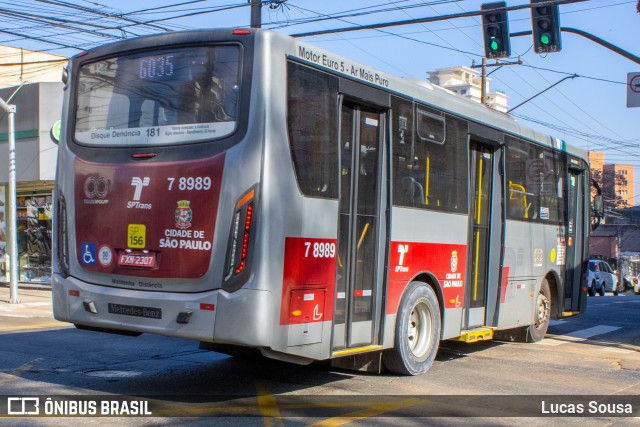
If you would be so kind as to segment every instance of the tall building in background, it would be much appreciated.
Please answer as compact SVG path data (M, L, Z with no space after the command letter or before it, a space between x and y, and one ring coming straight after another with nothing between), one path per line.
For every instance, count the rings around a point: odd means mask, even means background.
M633 207L635 203L634 194L634 166L621 164L605 164L605 155L601 152L592 151L588 153L592 177L601 187L607 208L626 208Z
M481 102L481 77L479 72L471 68L463 66L458 67L442 68L428 72L430 82L441 87L445 88L479 103ZM508 96L502 92L498 91L494 92L489 92L489 83L491 79L487 78L486 87L486 101L488 106L493 109L505 113L508 111Z
M626 208L634 206L634 167L630 165L616 164L604 164L603 182L604 188L603 190L605 198L613 198L616 208Z

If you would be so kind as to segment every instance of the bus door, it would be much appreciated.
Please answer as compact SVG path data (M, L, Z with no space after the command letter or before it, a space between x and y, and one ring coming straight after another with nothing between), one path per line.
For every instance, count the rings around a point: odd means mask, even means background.
M503 151L497 146L481 143L472 139L470 149L470 208L469 265L466 288L466 311L464 328L469 329L481 326L492 326L496 324L498 306L499 285L501 281L501 269L503 249L503 234L504 215L501 201L503 176L501 164Z
M589 224L585 220L586 213L587 183L586 170L576 168L578 161L571 158L567 178L567 219L565 233L566 254L565 259L564 295L563 312L579 312L585 309L586 299L586 293L581 292L583 269L586 261L585 250L585 237L587 233L586 228ZM581 302L581 296L585 300Z
M383 276L381 267L384 260L384 225L380 220L381 203L382 167L385 126L385 116L381 111L362 105L343 101L340 113L340 167L341 173L340 182L337 269L333 340L333 351L354 347L360 347L377 343L379 325Z

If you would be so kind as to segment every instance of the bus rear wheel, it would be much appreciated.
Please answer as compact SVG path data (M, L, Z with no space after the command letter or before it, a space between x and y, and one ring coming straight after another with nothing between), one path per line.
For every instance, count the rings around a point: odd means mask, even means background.
M527 327L527 331L526 342L538 342L543 339L547 331L549 325L551 313L551 294L549 285L546 279L544 279L537 297L534 312L534 323Z
M395 335L395 344L393 349L386 350L383 354L383 363L389 371L405 375L418 375L427 371L433 363L439 344L441 329L440 309L436 295L432 288L423 282L411 282L401 299L396 320Z

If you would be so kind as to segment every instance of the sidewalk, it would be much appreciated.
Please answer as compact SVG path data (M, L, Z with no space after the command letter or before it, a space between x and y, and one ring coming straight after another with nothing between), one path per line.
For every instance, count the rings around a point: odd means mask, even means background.
M0 333L24 329L37 329L55 327L62 327L69 326L69 324L57 321L53 318L51 302L51 290L49 286L38 286L24 285L26 288L18 287L18 297L19 303L15 304L10 304L10 286L0 284Z

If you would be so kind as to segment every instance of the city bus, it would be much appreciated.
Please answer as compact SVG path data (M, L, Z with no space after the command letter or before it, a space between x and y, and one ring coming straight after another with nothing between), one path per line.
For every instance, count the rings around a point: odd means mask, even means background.
M585 278L589 227L589 171L585 152L521 125L514 119L423 80L399 78L276 32L256 29L217 29L158 34L105 45L71 57L64 77L65 93L55 192L53 304L55 318L83 329L133 335L148 333L198 340L202 348L226 352L257 351L265 357L302 364L326 359L339 366L416 375L429 370L441 340L477 341L495 338L541 341L552 318L575 316L586 309Z

